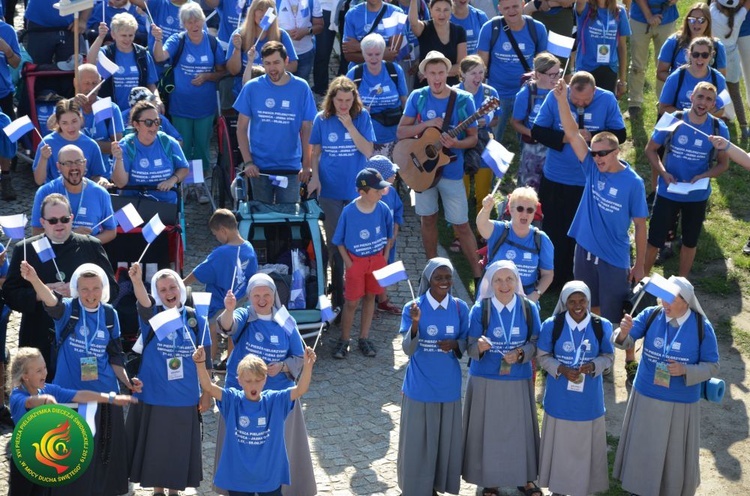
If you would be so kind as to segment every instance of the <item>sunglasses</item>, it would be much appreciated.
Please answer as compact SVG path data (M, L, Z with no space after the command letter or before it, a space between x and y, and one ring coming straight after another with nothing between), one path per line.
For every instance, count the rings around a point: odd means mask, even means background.
M161 121L160 118L156 118L158 119L149 119L137 120L135 121L143 124L147 127L152 127L155 125L159 125Z
M617 148L614 149L594 151L592 150L591 149L590 153L592 157L604 157L608 155L617 150Z
M707 22L707 18L703 17L688 17L688 22L691 24L695 24L702 25L706 23Z
M86 161L85 159L79 159L75 160L62 162L59 162L60 165L64 167L82 166L85 165Z
M63 224L68 224L71 220L71 216L62 216L64 217L54 218L56 217L50 218L45 218L44 220L51 225L55 225L59 222Z
M691 52L691 56L696 59L699 58L707 59L712 55L708 52Z
M534 214L537 208L533 207L525 207L520 205L515 207L515 209L518 213L522 213L525 211L529 214Z

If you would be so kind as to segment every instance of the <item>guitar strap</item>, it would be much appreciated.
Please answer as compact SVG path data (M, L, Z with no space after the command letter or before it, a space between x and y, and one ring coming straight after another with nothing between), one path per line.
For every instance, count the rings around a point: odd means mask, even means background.
M457 92L452 88L451 88L446 110L443 121L443 125L441 131L446 133L449 129L451 120L454 109L455 103L457 96Z

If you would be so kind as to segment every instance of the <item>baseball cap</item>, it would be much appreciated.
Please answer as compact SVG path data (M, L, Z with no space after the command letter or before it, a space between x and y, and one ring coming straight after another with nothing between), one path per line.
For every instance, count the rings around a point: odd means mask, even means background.
M373 155L367 162L367 167L377 170L382 177L386 181L395 175L398 170L398 166L391 162L386 156L380 155Z
M390 187L390 184L383 180L382 177L378 171L372 168L366 168L359 172L356 178L356 186L358 190L367 187L380 190Z
M150 102L154 102L156 100L156 96L146 87L136 86L130 92L128 102L131 108L138 102L142 100L146 100Z

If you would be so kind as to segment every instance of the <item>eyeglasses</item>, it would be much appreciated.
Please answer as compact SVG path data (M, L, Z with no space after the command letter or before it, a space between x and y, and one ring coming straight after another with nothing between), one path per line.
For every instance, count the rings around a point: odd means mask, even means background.
M147 127L152 127L155 125L159 125L161 121L159 117L155 119L151 119L135 120L135 122L138 122L143 124Z
M688 17L687 19L690 24L695 24L702 25L706 23L708 18L704 17Z
M59 222L63 224L68 224L71 220L71 216L62 216L64 217L54 218L56 217L50 218L45 218L44 220L51 225L55 225Z
M518 213L522 213L525 211L529 214L534 214L537 208L533 207L525 207L520 205L515 207L515 209Z
M58 162L61 166L66 167L81 166L85 165L86 161L85 159L78 159L70 161Z
M552 79L556 79L561 77L563 72L562 70L559 70L555 72L541 73L551 78Z
M608 155L617 150L619 149L615 148L613 149L607 150L603 150L595 151L591 150L590 153L592 157L604 157Z
M700 58L707 59L711 56L710 52L691 52L691 56L694 58Z

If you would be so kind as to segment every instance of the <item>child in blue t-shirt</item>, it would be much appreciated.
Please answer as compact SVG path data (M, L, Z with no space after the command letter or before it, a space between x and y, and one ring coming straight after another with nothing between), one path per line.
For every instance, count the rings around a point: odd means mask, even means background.
M364 356L373 357L377 354L374 346L368 338L374 312L376 295L382 294L383 290L373 275L374 271L385 267L393 241L393 214L390 209L381 199L386 194L390 184L382 179L381 173L372 168L365 168L356 176L356 186L360 196L344 207L333 237L333 244L337 246L345 264L345 287L344 296L345 302L342 314L341 336L334 348L333 358L344 359L348 353L350 334L355 312L362 299L360 334L358 344Z
M224 297L230 289L239 301L245 298L249 279L257 272L258 266L256 255L253 246L240 235L236 218L230 210L221 208L216 210L209 220L209 229L221 245L213 250L183 281L186 286L196 283L205 284L207 292L211 292L211 302L209 308L209 326L212 343L216 343L218 338L217 333L216 316L224 309L223 305ZM226 368L226 360L218 363L219 355L211 357L218 368ZM232 351L233 346L230 339L228 353ZM220 352L218 346L214 346L215 354Z
M290 485L290 473L284 435L285 419L292 409L293 403L308 391L316 356L312 348L306 347L303 368L297 385L280 391L263 390L268 374L267 365L258 357L250 353L239 362L237 369L237 377L242 390L231 388L223 389L213 383L205 366L206 354L203 346L199 346L193 356L197 369L201 388L216 399L218 408L226 424L226 433L214 480L215 486L228 489L230 495L260 493L271 496L281 496L281 484Z

